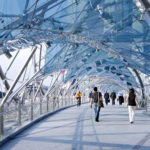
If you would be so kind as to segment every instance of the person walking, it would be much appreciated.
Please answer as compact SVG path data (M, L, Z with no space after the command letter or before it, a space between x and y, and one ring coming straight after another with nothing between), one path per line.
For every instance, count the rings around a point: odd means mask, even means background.
M112 100L112 105L115 105L116 93L113 91L110 96Z
M119 98L118 96L119 104L119 105L123 105L121 104L125 102L124 101L123 93L119 93Z
M138 99L137 101L137 96L136 96L133 88L132 87L129 91L129 93L127 99L127 103L129 114L129 121L132 125L134 121L135 112L135 108L137 104L138 108L139 108Z
M104 95L106 105L108 105L109 101L110 101L109 98L109 93L106 91Z
M93 103L95 114L95 121L98 122L99 122L99 115L101 107L103 107L103 103L102 96L101 92L98 92L97 87L94 87L94 93L92 95L91 104L90 102L90 106L92 109L92 105Z
M76 96L77 100L77 106L78 108L81 104L81 96L82 96L80 91L79 91Z

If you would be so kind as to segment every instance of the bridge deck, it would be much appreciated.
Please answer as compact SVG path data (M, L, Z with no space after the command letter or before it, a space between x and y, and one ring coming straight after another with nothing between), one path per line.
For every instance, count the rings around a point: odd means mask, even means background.
M136 116L134 124L129 124L128 119L128 114L127 107L123 106L105 106L101 111L101 115L100 122L94 122L94 111L89 108L89 104L83 104L80 108L74 107L64 110L52 116L33 126L16 137L9 142L7 144L0 148L2 150L55 150L53 149L60 150L98 150L96 149L105 150L129 150L131 149L150 150L150 118L142 113L142 110L136 110Z

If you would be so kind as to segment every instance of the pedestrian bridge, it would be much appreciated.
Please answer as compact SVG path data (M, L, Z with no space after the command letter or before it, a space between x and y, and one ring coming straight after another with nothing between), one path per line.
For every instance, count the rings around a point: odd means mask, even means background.
M134 124L129 124L128 111L126 106L119 106L117 103L115 106L109 105L102 109L100 113L100 122L95 122L94 113L93 109L90 109L89 103L85 103L78 107L74 106L60 111L52 115L51 115L37 123L33 125L16 136L11 138L6 144L1 147L1 150L34 150L32 149L39 150L48 150L52 149L65 150L100 150L98 149L107 150L150 150L150 117L144 114L143 115L143 110L136 110L136 115Z
M5 150L10 149L36 149L82 149L115 149L150 149L149 140L150 125L148 114L150 114L150 33L150 0L0 0L0 141L1 149ZM101 119L99 123L94 122L93 112L87 103L78 108L76 106L76 93L81 91L83 103L88 102L89 93L93 90L96 86L101 93L116 91L117 96L121 93L126 98L130 88L134 88L142 110L137 110L136 119L135 123L131 126L128 122L128 113L126 106L106 106L101 112Z

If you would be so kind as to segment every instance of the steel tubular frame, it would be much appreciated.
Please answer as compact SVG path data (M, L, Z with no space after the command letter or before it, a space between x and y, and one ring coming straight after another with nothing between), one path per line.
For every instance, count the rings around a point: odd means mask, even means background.
M138 79L139 82L141 87L142 94L142 98L144 101L145 97L144 86L141 76L140 78L140 75L136 69L132 69Z
M50 84L47 90L43 89L42 87L43 81L44 81L46 77L41 76L40 74L43 68L41 64L42 49L42 45L40 45L39 60L39 62L36 62L35 55L36 52L38 47L36 45L34 48L29 57L16 78L12 85L7 92L7 93L1 102L0 107L0 138L3 139L7 134L5 130L5 122L7 122L7 117L9 120L9 115L12 115L11 113L12 109L11 111L12 104L17 106L13 113L13 117L14 121L16 121L17 125L19 128L23 125L24 125L25 120L33 121L35 119L41 115L73 104L76 102L74 100L73 102L72 91L71 93L67 92L70 88L65 89L66 93L65 92L62 96L60 93L61 93L61 89L57 84L58 79L61 73L61 71L59 72L57 76L51 75L52 79ZM27 71L27 66L28 68L30 61L31 63L31 59L33 59L34 65L34 74L27 80L25 78ZM17 83L23 74L23 80L26 80L16 91L13 91L13 90L17 84ZM32 93L31 92L32 98L31 97L31 96L27 98L27 94L28 92L27 88L31 83L34 87ZM17 97L19 96L19 100L17 104L13 104L12 98ZM57 96L54 101L54 97L51 95L54 90L57 90L58 95ZM6 102L10 102L8 108L9 106L10 110L6 112L6 106L4 105ZM14 62L15 58L14 58L9 68L11 67L13 62ZM37 77L39 76L38 75L42 77L42 78ZM61 84L64 84L63 80ZM40 78L40 83L39 85L39 80ZM37 69L37 65L38 63L38 67ZM38 80L35 79L38 78ZM38 97L38 99L35 98Z
M32 52L25 64L21 70L19 74L12 85L9 89L7 93L3 99L0 104L0 106L1 108L6 101L12 91L20 78L22 75L22 74L30 61L35 52L37 48L38 47L35 47Z
M11 87L10 86L7 80L6 81L6 77L5 74L4 74L2 69L0 65L0 76L1 78L4 82L4 84L7 90Z
M1 114L0 119L0 135L3 136L4 132L4 127L3 122L4 124L3 111L3 106L6 101L13 90L15 86L19 80L23 73L25 69L29 63L32 57L36 51L37 48L36 45L29 57L21 70L19 74L12 85L7 92L5 96L2 100L0 104L0 116Z

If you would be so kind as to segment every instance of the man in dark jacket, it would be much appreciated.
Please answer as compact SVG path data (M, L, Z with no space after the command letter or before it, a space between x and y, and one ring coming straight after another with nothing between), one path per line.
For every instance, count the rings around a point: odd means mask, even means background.
M115 105L116 93L113 91L110 96L112 100L112 105Z
M106 105L108 105L109 101L109 93L106 91L104 95Z

